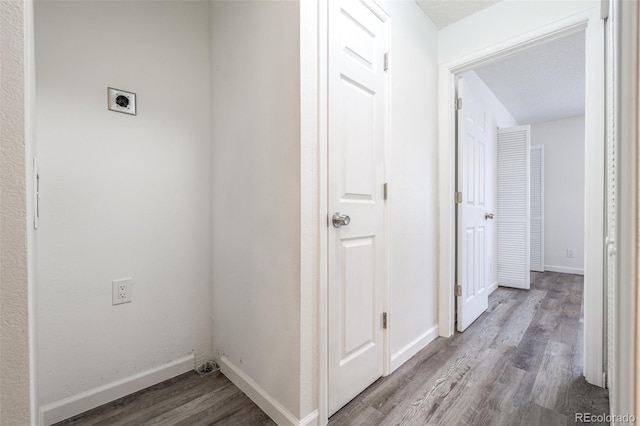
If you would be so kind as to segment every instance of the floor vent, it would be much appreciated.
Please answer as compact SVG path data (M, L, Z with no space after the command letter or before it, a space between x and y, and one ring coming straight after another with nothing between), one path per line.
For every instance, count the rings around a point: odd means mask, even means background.
M217 372L221 369L215 361L208 361L196 367L196 371L199 375L204 376L206 376Z

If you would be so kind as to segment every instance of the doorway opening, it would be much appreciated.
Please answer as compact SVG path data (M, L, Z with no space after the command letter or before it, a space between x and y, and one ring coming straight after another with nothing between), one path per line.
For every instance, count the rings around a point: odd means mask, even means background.
M537 275L530 272L584 275L585 101L584 91L585 71L585 33L581 31L521 51L465 72L457 78L457 243L457 330L462 331L486 310L488 294L499 286L526 289L531 288L531 282L554 279L558 280L557 287L571 280L569 276Z
M444 232L440 242L441 254L440 336L449 336L473 322L473 316L483 311L484 300L502 279L503 285L509 286L508 273L527 278L520 287L526 287L529 278L552 280L547 272L530 274L532 249L531 242L531 146L545 145L546 172L549 177L550 140L542 144L536 135L549 135L549 128L560 127L583 128L584 137L574 136L583 143L584 157L579 163L584 168L575 170L565 167L564 173L571 177L579 175L583 178L584 202L572 201L571 206L582 205L584 213L563 214L561 220L584 232L584 267L579 266L580 238L567 247L552 246L570 260L563 269L545 261L552 253L549 248L554 239L548 237L544 244L547 249L542 255L542 216L535 216L534 254L545 257L534 259L536 264L554 273L584 273L584 374L589 383L604 387L603 370L605 355L603 328L603 269L604 143L601 136L604 128L604 26L599 16L586 13L565 20L519 40L510 40L486 50L446 64L441 67L441 106L462 104L460 109L448 108L441 118L441 227ZM583 61L580 68L584 79L582 104L584 119L561 102L543 102L539 109L551 116L530 119L523 115L534 97L525 90L543 92L541 88L553 88L554 81L547 77L538 88L520 83L517 105L510 106L514 113L503 105L482 106L482 102L491 104L502 96L494 96L475 104L473 92L469 104L465 99L466 83L483 83L475 91L483 92L490 87L480 76L490 81L489 74L504 66L511 59L522 65L527 51L533 52L532 63L544 68L530 71L531 81L546 68L552 77L559 77L553 73L569 54L576 54L580 43ZM493 139L480 143L475 136L468 134L464 141L458 115L477 128L473 131L496 132L495 150L490 146ZM539 173L534 178L537 214L541 212L541 164L535 163ZM512 131L504 137L503 159L513 163L499 167L498 133ZM515 81L517 76L504 70L496 91L508 83L505 74ZM518 226L503 226L501 236L499 221L517 218ZM514 126L525 125L524 136L513 136ZM465 217L479 216L477 222L464 227ZM555 50L560 54L553 59L540 57ZM461 259L473 260L473 268L466 268ZM498 175L508 176L515 173L500 186ZM489 181L492 171L495 177L494 194ZM544 211L550 211L548 190ZM462 102L456 91L462 82ZM577 194L563 190L566 199ZM485 163L494 158L495 169ZM455 313L455 299L469 305L459 304ZM462 146L454 145L457 133ZM473 187L473 194L464 195L465 184L468 192ZM519 206L519 212L503 210ZM512 244L500 248L500 240ZM541 149L537 148L536 157L540 161ZM486 169L481 176L480 160ZM468 212L470 205L477 209L475 213ZM547 214L545 228L549 230L549 218ZM486 98L487 93L481 93L477 98ZM577 216L585 218L582 226ZM486 112L492 108L493 118ZM573 161L581 156L574 153ZM519 176L519 181L512 180L515 175ZM447 165L457 172L446 170ZM502 214L499 205L502 197ZM554 238L561 232L553 232ZM507 261L501 265L500 258Z

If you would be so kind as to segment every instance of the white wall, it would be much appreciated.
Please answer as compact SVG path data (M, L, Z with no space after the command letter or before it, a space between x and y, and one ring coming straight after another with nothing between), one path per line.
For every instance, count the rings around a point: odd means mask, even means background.
M41 406L128 377L193 352L199 357L211 352L209 329L211 237L209 21L207 2L149 1L58 1L36 3L37 108L41 193L38 259L38 298L39 394ZM133 116L107 111L107 86L138 93L138 116ZM132 303L112 306L111 280L131 276L134 281Z
M389 237L390 269L389 274L390 296L390 322L392 369L396 368L438 335L437 274L437 159L437 87L438 30L413 1L389 1L383 5L391 17L390 76L391 103L390 108L390 141L388 149L388 180L390 185L389 212ZM488 103L498 109L500 123L506 125L515 122L479 79L475 77Z
M298 2L271 1L215 2L211 3L212 61L213 194L213 336L216 355L223 361L223 372L240 371L296 418L300 416L300 96L300 23Z
M496 213L497 209L497 129L517 126L519 124L497 98L494 94L473 70L462 74L465 86L474 94L476 107L486 112L486 126L488 130L486 163L487 167L487 182L492 183L487 188L487 212ZM488 276L487 281L493 290L497 287L497 224L495 220L487 221L488 232L487 244L490 248L486 260L487 264L485 270Z
M389 186L388 215L388 236L390 303L389 322L391 341L392 370L396 368L437 336L437 270L436 266L437 220L436 214L437 172L437 96L437 29L414 1L386 1L383 6L390 17L390 66L389 73L390 95L390 128L386 167Z
M569 16L574 15L589 9L600 6L600 0L556 0L552 1L534 0L504 0L442 29L439 34L439 53L440 63L465 55L544 26Z
M25 79L30 78L25 72L25 61L29 53L25 51L25 18L25 6L23 2L0 2L0 90L2 97L0 104L0 313L0 425L30 425L29 321L28 302L27 196L25 148L25 113L30 108L25 102Z
M531 125L531 145L544 145L545 154L544 189L545 204L544 251L544 260L545 270L582 274L584 269L584 238L585 166L585 122L584 115L565 119ZM567 258L567 248L575 249L576 258Z

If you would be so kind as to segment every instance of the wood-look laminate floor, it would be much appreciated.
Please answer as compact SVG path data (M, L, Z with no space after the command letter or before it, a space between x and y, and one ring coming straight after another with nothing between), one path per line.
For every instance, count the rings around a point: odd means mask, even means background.
M391 375L380 379L330 418L329 425L523 425L527 426L573 424L576 412L608 414L608 391L588 384L582 376L582 324L581 320L583 284L581 276L545 272L532 274L532 287L529 291L500 288L490 296L488 310L464 332L448 339L438 338ZM70 425L274 425L272 421L228 380L220 374L202 377L193 372L186 374L95 409L60 423Z
M447 339L438 338L391 375L377 381L329 419L331 425L526 425L561 425L574 423L576 411L596 414L609 414L608 390L588 384L582 376L583 338L582 310L583 276L547 272L532 273L531 290L519 290L500 287L489 297L489 309L464 332Z

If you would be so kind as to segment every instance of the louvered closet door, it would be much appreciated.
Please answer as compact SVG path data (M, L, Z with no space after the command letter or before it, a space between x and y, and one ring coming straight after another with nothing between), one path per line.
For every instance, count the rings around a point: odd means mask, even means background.
M541 145L531 146L530 159L530 212L531 216L530 225L530 267L532 271L544 272L544 147Z
M497 236L498 248L497 259L498 285L503 286L526 289L530 289L530 125L498 130L497 145Z

